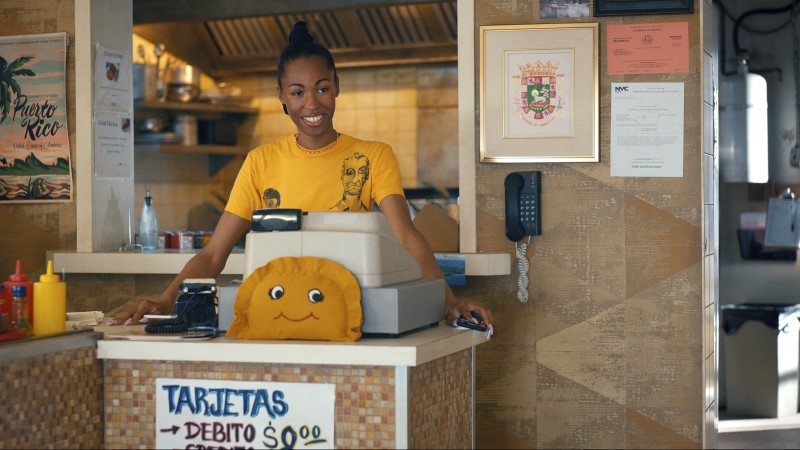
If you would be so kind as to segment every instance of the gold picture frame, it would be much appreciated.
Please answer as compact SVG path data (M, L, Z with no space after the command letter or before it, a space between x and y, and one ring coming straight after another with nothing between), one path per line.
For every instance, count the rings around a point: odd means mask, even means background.
M599 162L598 87L598 23L572 23L568 24L553 24L480 26L480 161L496 163L552 162Z

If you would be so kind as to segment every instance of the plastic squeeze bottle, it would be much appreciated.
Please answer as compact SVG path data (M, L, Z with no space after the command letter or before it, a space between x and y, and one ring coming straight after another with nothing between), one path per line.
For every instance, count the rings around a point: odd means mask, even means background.
M156 250L158 247L158 236L156 215L154 207L152 203L152 198L150 194L150 186L148 185L140 217L138 243L142 246L144 250Z
M9 275L8 280L3 283L5 294L5 304L6 312L10 314L11 312L12 296L12 287L18 285L26 287L26 301L28 308L28 316L30 325L34 322L33 313L34 298L33 287L33 282L28 280L28 276L22 273L22 265L21 260L16 260L16 273Z
M59 275L53 273L53 261L49 260L47 266L47 272L39 277L39 281L33 284L34 294L37 300L34 306L34 315L37 319L33 325L33 335L37 336L61 332L65 332L66 314L66 283L62 281Z
M23 337L31 335L30 317L28 313L27 300L27 290L25 286L21 285L14 285L12 288L12 326L14 330L20 333Z

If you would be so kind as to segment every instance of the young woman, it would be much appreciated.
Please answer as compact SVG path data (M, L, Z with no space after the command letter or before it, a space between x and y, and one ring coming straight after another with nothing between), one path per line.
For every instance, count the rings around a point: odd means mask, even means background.
M216 278L222 270L236 242L249 228L252 211L265 208L296 208L305 211L370 211L375 203L387 219L400 243L417 262L421 268L423 279L443 278L429 244L413 225L407 203L404 197L398 166L391 147L379 142L363 141L337 132L332 123L339 89L338 77L332 55L327 49L314 41L304 22L298 22L290 33L289 42L279 58L277 72L277 93L285 111L297 128L297 133L276 142L259 147L249 153L236 179L227 205L207 245L193 257L157 301L142 300L114 318L113 323L137 324L145 314L168 314L172 309L178 286L182 280L189 278ZM458 301L447 286L446 291L446 321L452 325L461 315L470 320L476 311L491 328L492 315L489 310L474 302Z

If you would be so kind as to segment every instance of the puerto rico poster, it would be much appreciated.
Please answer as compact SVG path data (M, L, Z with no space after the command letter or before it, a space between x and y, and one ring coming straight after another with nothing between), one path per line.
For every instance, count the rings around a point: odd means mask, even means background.
M65 85L65 78L67 38L66 32L46 34L0 37L0 202L7 203L38 202L64 202L72 200L72 182Z

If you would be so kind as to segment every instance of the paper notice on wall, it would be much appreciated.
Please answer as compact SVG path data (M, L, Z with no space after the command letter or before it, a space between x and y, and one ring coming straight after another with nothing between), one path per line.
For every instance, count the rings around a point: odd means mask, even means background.
M611 133L610 154L611 176L632 177L683 177L684 83L611 83Z
M127 113L104 111L98 111L95 116L94 131L95 138L94 147L94 174L98 177L133 177L133 166L132 161L133 157L131 116Z
M687 22L671 22L669 23L658 23L623 25L610 25L606 28L607 44L607 69L609 75L639 74L682 73L689 72L689 28Z
M116 50L107 48L97 43L96 50L95 83L95 109L126 112L130 110L130 104L132 85L130 78L131 70L132 54L131 50Z
M0 155L0 202L47 202L70 201L72 197L72 178L70 148L67 121L67 103L65 87L66 33L0 37L0 55L3 65L0 69Z
M797 206L800 200L792 199L770 198L768 205L765 238L764 245L770 247L800 248L800 207Z

